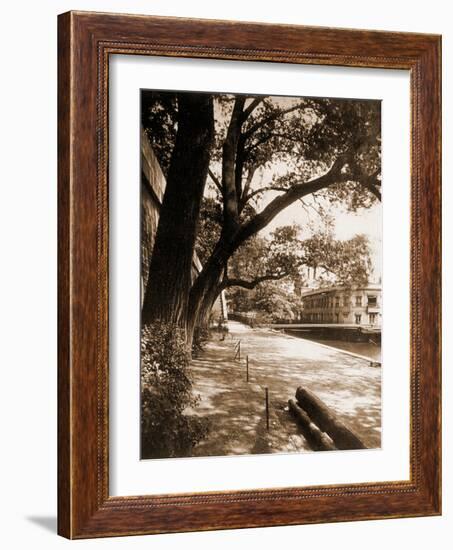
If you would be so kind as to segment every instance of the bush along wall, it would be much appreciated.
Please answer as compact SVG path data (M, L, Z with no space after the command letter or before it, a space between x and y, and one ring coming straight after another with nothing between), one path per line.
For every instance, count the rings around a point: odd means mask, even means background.
M190 455L192 448L207 435L207 420L193 415L184 414L185 409L196 406L199 398L193 395L192 382L189 371L190 357L186 349L183 331L172 324L157 322L147 325L142 329L141 348L141 458L152 458L182 457Z

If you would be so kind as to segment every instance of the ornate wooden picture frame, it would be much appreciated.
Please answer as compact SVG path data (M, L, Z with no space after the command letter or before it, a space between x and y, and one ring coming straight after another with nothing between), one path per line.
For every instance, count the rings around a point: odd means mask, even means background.
M343 521L436 515L441 513L441 415L440 334L441 274L440 242L441 128L440 37L435 35L338 29L81 12L70 12L59 16L58 188L59 313L58 376L58 533L68 538L80 538ZM109 293L108 120L109 58L111 54L193 58L409 70L410 74L411 116L410 353L410 480L337 485L180 494L144 495L118 497L109 495Z

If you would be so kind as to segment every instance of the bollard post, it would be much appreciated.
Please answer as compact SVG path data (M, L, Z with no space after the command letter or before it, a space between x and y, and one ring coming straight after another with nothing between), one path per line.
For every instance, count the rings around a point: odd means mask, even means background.
M234 360L238 359L240 362L240 353L241 341L239 340L235 346L235 351Z
M266 428L269 432L269 394L268 387L266 387L265 390L265 401L266 419Z

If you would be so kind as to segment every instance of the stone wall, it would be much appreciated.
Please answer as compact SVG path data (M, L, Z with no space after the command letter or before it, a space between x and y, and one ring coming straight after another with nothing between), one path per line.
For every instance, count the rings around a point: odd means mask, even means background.
M141 140L141 256L142 300L143 302L144 292L148 280L149 262L154 244L160 209L165 189L166 183L165 178L158 161L149 143L149 141L144 131L142 129Z

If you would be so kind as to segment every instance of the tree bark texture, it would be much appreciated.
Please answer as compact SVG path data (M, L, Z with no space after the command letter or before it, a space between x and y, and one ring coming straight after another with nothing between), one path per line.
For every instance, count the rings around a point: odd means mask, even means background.
M192 266L195 242L201 202L208 172L210 157L210 151L214 137L214 117L212 96L208 94L193 94L183 93L178 96L178 131L168 173L166 189L163 199L145 294L142 315L143 325L157 320L174 323L185 328L190 288L192 284Z

